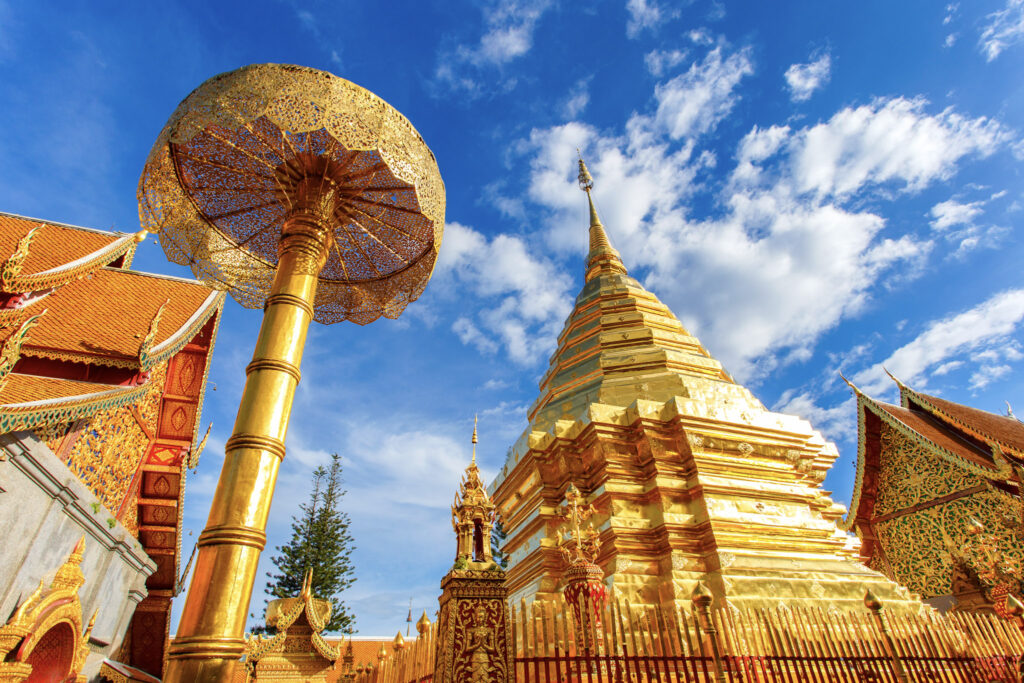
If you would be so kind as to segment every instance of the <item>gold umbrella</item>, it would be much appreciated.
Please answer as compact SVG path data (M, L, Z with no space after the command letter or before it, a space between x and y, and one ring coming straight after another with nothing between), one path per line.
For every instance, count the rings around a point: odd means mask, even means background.
M173 646L169 650L165 681L225 681L244 650L244 628L286 432L308 325L312 319L327 323L349 320L363 325L383 315L394 319L422 293L431 274L443 234L444 189L434 157L408 120L377 96L337 76L300 66L266 64L245 67L207 80L180 104L155 142L140 179L138 194L141 227L157 234L169 259L191 267L196 276L214 287L226 289L245 307L266 309L259 335L208 522L199 540L195 570Z

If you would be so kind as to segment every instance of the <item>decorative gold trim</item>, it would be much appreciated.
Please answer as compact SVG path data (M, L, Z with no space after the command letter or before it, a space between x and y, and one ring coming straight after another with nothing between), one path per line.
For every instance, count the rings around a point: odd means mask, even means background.
M95 612L83 631L82 607L79 596L79 590L86 581L80 567L84 555L85 541L84 535L76 543L71 553L57 571L49 586L45 587L45 579L41 580L37 588L20 604L6 624L0 627L0 678L6 678L5 674L30 673L29 657L42 638L54 628L65 623L74 634L70 669L63 680L74 680L80 683L85 683L85 677L80 674L90 651L88 643L96 618Z
M19 358L22 346L28 339L28 331L39 323L40 318L47 313L47 308L43 311L28 318L0 344L0 391L5 386L7 377L13 369Z

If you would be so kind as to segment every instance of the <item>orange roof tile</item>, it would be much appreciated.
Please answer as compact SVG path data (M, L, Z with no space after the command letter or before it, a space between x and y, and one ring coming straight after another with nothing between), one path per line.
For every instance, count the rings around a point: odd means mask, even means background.
M66 285L33 305L33 313L46 308L48 312L28 334L28 340L22 347L22 355L80 361L107 365L136 366L139 348L147 334L151 321L162 304L168 302L158 326L158 331L153 344L155 348L182 330L196 313L214 304L218 296L202 283L111 268L102 268L89 277Z
M967 428L981 435L1024 454L1024 425L1015 418L1004 416L973 408L930 395L918 394L925 402L920 404L937 418L956 428ZM930 410L931 406L938 410Z
M22 268L23 273L38 273L74 261L113 243L125 235L58 224L4 213L0 213L0 261L6 260L15 250L19 241L34 227L42 225L35 235Z
M53 399L67 399L75 397L83 397L113 390L125 389L125 387L118 387L104 384L30 375L11 373L0 391L0 405L8 406Z

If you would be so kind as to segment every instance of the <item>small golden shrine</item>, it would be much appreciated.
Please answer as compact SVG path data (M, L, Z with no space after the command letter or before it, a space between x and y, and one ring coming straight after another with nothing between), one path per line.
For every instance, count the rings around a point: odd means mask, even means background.
M95 645L97 658L116 658L159 676L162 669L173 597L179 572L185 470L196 467L204 442L199 425L209 363L225 295L193 281L130 270L134 252L146 235L115 233L0 213L0 431L8 450L0 458L10 481L38 484L10 487L0 500L10 557L25 552L14 580L39 568L51 542L72 527L87 531L86 559L82 566L87 579L142 573L144 584L90 600L101 601L97 632L104 631ZM47 481L62 482L79 481L92 502L64 500L70 493L62 488L63 516L52 515L36 505L30 494L52 502L55 493L45 489ZM45 478L38 475L44 464L32 458L33 443L46 452L54 467ZM109 564L98 556L104 553L121 558L122 565ZM120 585L107 582L103 590L114 591ZM130 602L124 622L117 614ZM53 526L57 518L73 523Z
M512 634L505 582L505 573L491 556L491 537L495 507L484 486L476 462L477 429L474 423L472 461L466 470L452 509L452 523L458 540L454 566L442 580L433 683L510 683L514 680Z
M745 607L823 605L862 610L864 592L870 589L895 611L918 611L922 605L904 589L859 562L857 542L837 526L846 508L834 502L820 485L838 453L805 419L769 411L745 388L737 383L661 301L634 279L611 244L591 198L589 243L584 282L540 386L540 395L529 411L529 427L511 450L491 489L507 534L503 549L510 559L507 582L513 603L534 598L554 599L564 585L563 561L554 536L563 523L556 511L572 482L598 511L592 520L601 542L596 559L608 587L632 604L688 607L696 584L704 581L718 605ZM582 159L579 165L579 184L590 198L593 181Z
M1024 505L1021 498L1024 469L1024 425L1013 416L1000 416L915 391L894 378L900 390L900 406L875 401L856 388L859 433L857 475L847 527L853 529L862 540L860 554L865 563L940 606L969 611L994 611L1005 617L1007 598L1022 595L1024 576Z
M76 544L64 563L57 570L48 587L45 580L22 602L6 624L0 627L0 683L19 683L23 681L73 681L85 683L86 677L80 674L89 652L89 636L95 622L95 613L83 633L82 614L79 590L86 581L80 567L86 542L83 536Z
M327 671L333 669L341 656L341 651L325 641L321 634L331 615L332 607L329 601L316 598L312 595L312 571L306 575L300 596L273 600L268 604L266 612L266 624L277 632L271 637L251 636L246 639L245 662L248 675L246 680L327 682Z

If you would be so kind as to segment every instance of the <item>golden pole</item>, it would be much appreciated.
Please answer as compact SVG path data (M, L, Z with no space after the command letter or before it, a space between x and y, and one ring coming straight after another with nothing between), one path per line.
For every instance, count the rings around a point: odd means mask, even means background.
M325 263L329 238L323 211L295 211L283 222L278 265L251 363L246 367L247 377L232 435L226 445L225 459L206 527L199 538L195 569L174 642L170 648L163 681L175 683L229 681L244 650L244 632L259 556L267 541L265 532L278 471L285 452L285 439L308 327L313 317L313 305L319 274ZM319 209L332 198L322 197Z

